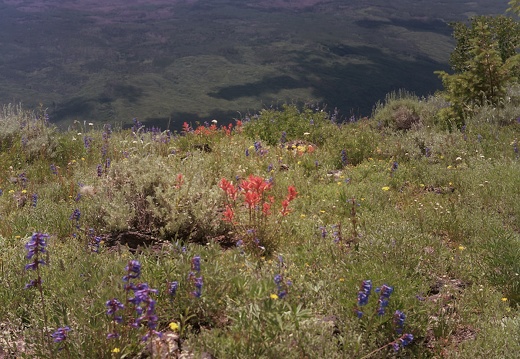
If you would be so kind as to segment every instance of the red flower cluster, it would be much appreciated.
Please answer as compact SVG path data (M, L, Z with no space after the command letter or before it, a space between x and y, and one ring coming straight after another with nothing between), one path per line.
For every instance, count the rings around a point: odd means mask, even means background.
M177 174L176 179L176 183L175 188L181 188L184 183L184 178L182 173L178 173L180 174Z
M274 202L274 197L265 195L266 192L272 188L272 183L265 180L259 176L250 175L246 180L242 180L238 187L231 182L224 178L220 181L219 186L227 195L231 202L226 205L226 209L223 214L223 220L229 222L233 222L235 215L234 209L236 200L240 191L243 195L245 207L251 211L257 208L261 209L264 216L267 216L271 214L271 207ZM298 194L294 186L288 186L288 194L282 202L282 208L281 213L283 217L290 213L288 207L291 201L295 199Z
M282 202L282 208L281 212L282 216L284 216L288 215L291 211L288 207L291 201L293 200L297 197L298 193L295 187L293 186L289 186L288 189L288 193L286 197Z
M214 123L209 126L205 126L201 125L194 129L185 121L182 126L182 131L184 134L191 133L198 135L203 135L208 136L216 134L219 130L216 124ZM230 123L226 126L221 126L220 131L229 136L230 136L234 125ZM235 130L237 131L241 130L242 125L242 121L238 120L236 121Z

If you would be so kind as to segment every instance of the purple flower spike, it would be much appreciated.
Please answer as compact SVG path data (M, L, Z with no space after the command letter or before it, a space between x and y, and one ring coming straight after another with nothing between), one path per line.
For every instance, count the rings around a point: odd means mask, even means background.
M75 220L77 223L80 219L81 213L79 209L76 208L73 212L69 218L71 220Z
M106 314L108 315L112 315L121 309L124 309L124 305L116 299L115 298L106 302L106 307L108 308Z
M172 281L174 282L169 283L168 288L168 294L172 297L174 297L176 294L178 287L178 282L176 281Z
M46 240L50 235L37 232L33 234L30 240L26 243L25 248L27 249L27 253L26 258L32 261L29 264L25 265L25 270L31 270L38 271L40 264L41 266L46 264L44 260L40 259L40 254L46 252L46 247L47 245ZM24 288L28 289L32 287L40 287L42 282L41 278L38 272L38 278L30 281Z
M125 270L128 274L123 277L123 281L129 281L129 279L134 279L139 277L141 273L141 265L139 261L135 260L130 260L125 268Z
M358 304L359 306L363 306L367 304L368 302L369 297L371 293L372 288L372 284L371 280L364 280L361 284L360 291L359 289L357 300L358 298Z
M380 296L378 302L379 303L377 311L378 315L382 316L385 312L385 310L389 303L389 298L390 296L393 292L393 287L384 284L380 287L376 288L376 292L380 293Z
M58 328L53 334L52 332L51 336L54 340L55 343L59 343L62 342L67 339L67 335L68 333L71 329L67 326L60 328Z
M396 310L396 311L394 314L393 321L397 334L402 334L404 323L406 316L402 311L398 310Z
M201 260L200 256L196 256L192 258L191 264L192 270L197 271L195 272L200 272L200 260Z
M414 338L412 334L404 334L394 342L393 341L392 345L395 351L397 351L402 347L404 347L408 345L412 342Z

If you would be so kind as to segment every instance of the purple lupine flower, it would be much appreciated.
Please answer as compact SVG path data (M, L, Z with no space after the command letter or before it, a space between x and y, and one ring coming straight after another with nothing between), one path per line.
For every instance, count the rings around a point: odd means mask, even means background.
M393 287L391 287L385 284L384 284L380 287L376 288L376 292L380 293L380 296L378 302L378 307L377 311L378 315L382 316L385 312L385 310L389 303L389 298L393 291Z
M402 334L405 318L406 320L406 315L401 311L400 310L396 310L395 314L394 312L393 320L394 326L397 334Z
M76 220L74 221L79 222L81 214L80 210L76 208L73 212L69 218L71 220Z
M140 283L133 288L134 293L134 297L127 300L130 302L134 304L135 305L139 305L139 304L144 302L145 303L149 300L150 296L150 293L157 294L158 290L150 288L147 283Z
M254 144L255 152L259 152L261 150L262 146L260 141L255 141Z
M361 318L362 317L364 313L358 309L356 308L355 307L354 312L358 318Z
M369 297L371 293L372 287L372 281L370 280L363 280L361 284L360 290L358 292L358 298L357 296L358 304L359 306L363 306L367 304L368 302Z
M100 177L102 176L102 166L103 165L99 164L97 166L97 176Z
M169 297L173 297L175 296L179 285L177 281L172 281L174 282L170 282L168 286L168 294L171 296Z
M134 118L133 121L134 125L132 127L132 132L136 133L142 126L142 123L141 122L136 119L138 118Z
M398 168L398 162L394 161L392 165L392 172L396 171Z
M197 271L195 272L200 272L200 256L195 256L192 258L191 265L192 270Z
M51 164L50 167L51 172L55 175L58 175L58 171L57 167L53 164Z
M394 341L392 345L394 350L397 351L402 347L404 347L408 345L412 342L414 338L412 334L405 334L401 336L401 337Z
M37 205L38 197L37 193L33 193L32 196L32 207L36 207Z
M200 298L202 294L203 279L202 275L201 277L197 277L193 276L193 280L195 289L196 290L192 292L192 295L197 298Z
M99 249L101 241L102 240L101 237L97 236L93 238L95 239L94 240L92 244L92 251L96 253L99 253Z
M245 156L248 157L249 155L249 149L246 149L245 152Z
M37 258L39 253L45 253L46 251L45 247L47 246L46 239L50 236L47 234L45 234L37 232L38 233L34 233L29 241L25 246L28 252L26 258L28 259Z
M114 315L118 310L123 309L124 309L124 305L118 300L115 298L112 299L107 301L106 304L107 309L108 307L106 314L109 315Z
M110 136L112 132L112 125L110 124L106 124L103 126L106 134L107 134L107 138L110 138Z
M25 266L25 270L36 270L39 268L40 264L43 265L47 264L44 262L46 261L41 260L35 260L32 262L26 265Z
M107 301L106 304L107 309L106 313L108 316L112 316L113 321L117 323L121 323L123 319L122 316L117 315L116 313L120 310L124 309L124 305L118 300L115 298L112 299ZM107 336L108 339L113 338L115 338L119 336L117 333L113 332L114 333L109 333Z
M139 277L141 273L141 265L139 261L135 260L130 260L125 268L126 273L128 274L123 277L123 281L129 281L129 279L134 279Z
M321 232L321 236L324 240L325 239L327 235L327 231L325 226L320 226L319 228Z
M29 283L24 286L24 289L28 289L34 287L38 287L42 282L41 278L37 278L39 279L34 279L29 282Z
M158 318L155 313L156 301L151 298L150 294L157 294L158 291L149 287L147 283L141 283L135 287L134 291L135 297L128 300L136 305L136 311L139 316L132 324L133 327L138 327L144 321L149 330L145 336L141 338L142 341L146 341L153 334L160 337L163 333L156 331L158 323Z
M51 336L54 340L55 343L58 343L62 342L67 339L67 335L68 333L71 329L67 326L59 328L55 331L55 332L51 334Z
M284 278L282 273L281 273L274 275L274 281L277 287L277 294L278 298L282 299L287 295L288 291L288 287L292 285L292 281L288 280L284 282ZM283 270L284 262L282 255L278 255L278 265L281 271Z
M84 136L83 139L85 149L90 149L93 139L92 138L88 136Z

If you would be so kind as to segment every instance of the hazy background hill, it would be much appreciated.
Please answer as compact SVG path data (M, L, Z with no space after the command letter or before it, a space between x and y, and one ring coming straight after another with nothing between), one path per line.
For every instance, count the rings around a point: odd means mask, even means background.
M248 111L252 112L282 102L318 102L339 110L343 117L368 115L375 103L390 91L404 88L423 96L441 87L433 70L448 69L448 58L453 46L449 21L463 20L475 14L496 14L505 12L507 1L488 0L472 1L453 0L439 1L407 0L342 0L270 0L264 1L242 0L80 0L63 2L58 0L0 0L0 103L23 102L26 107L36 107L40 103L48 109L52 121L64 126L75 120L129 123L135 116L148 125L161 125L164 129L171 120L171 129L183 121L228 120Z

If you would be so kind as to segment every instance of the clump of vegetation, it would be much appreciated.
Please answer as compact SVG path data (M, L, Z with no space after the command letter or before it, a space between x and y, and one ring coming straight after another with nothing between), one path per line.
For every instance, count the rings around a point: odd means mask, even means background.
M391 93L387 95L383 103L376 104L373 114L373 118L377 121L379 126L390 128L394 130L406 131L411 129L415 126L420 126L422 122L421 114L425 106L416 96L404 90L399 90L401 91Z

